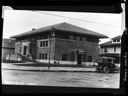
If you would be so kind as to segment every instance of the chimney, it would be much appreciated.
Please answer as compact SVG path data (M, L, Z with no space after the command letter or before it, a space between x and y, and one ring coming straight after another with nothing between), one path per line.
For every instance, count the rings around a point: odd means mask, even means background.
M32 30L37 30L34 28L32 28Z

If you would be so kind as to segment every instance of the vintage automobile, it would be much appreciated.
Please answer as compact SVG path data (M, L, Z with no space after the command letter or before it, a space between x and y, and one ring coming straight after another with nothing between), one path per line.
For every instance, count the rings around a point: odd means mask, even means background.
M119 73L120 68L118 67L113 63L114 59L115 58L109 57L99 57L98 60L98 64L96 68L96 71L99 72L110 73L111 72L112 73L116 71L118 71Z

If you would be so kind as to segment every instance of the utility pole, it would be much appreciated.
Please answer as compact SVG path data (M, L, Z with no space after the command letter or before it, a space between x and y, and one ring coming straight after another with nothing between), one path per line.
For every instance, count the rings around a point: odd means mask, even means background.
M54 33L53 30L54 32L53 28L54 27L52 27L49 37L49 64L48 69L50 69L50 62L51 50L51 42L53 35L54 37Z
M50 32L49 39L49 64L48 69L50 69L50 61L51 49L51 33L53 32Z

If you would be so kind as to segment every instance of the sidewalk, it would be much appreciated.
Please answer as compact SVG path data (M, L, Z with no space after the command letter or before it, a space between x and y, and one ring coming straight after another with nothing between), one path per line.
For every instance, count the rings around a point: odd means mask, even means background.
M85 68L79 67L49 67L51 68L46 67L42 67L28 66L18 66L13 64L15 63L1 63L2 65L2 69L16 70L29 71L40 71L55 72L95 72L96 68L95 67L91 68L87 68L83 67Z

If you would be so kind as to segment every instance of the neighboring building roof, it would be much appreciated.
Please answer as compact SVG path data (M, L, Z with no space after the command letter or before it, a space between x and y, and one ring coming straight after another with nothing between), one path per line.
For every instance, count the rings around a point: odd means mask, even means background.
M119 45L119 47L121 43L114 43L111 41L114 40L121 39L121 36L117 36L113 38L112 39L113 40L103 43L99 45L102 46L108 46Z
M116 45L120 46L122 44L120 43L112 43L112 41L110 41L100 44L101 47L106 46L111 46Z
M116 40L121 39L121 38L120 34L119 36L113 37L112 40Z
M6 38L2 39L2 48L15 48L15 40L9 39L4 39Z
M112 41L110 41L100 44L100 46L105 46L113 44L112 43Z
M29 35L35 34L43 32L47 32L45 31L50 30L53 28L57 30L67 31L70 32L78 33L81 34L79 33L84 34L96 36L100 38L108 38L108 36L102 34L89 30L76 26L68 23L62 22L64 23L61 23L53 25L48 26L33 30L23 33L10 37L12 38L16 38Z

